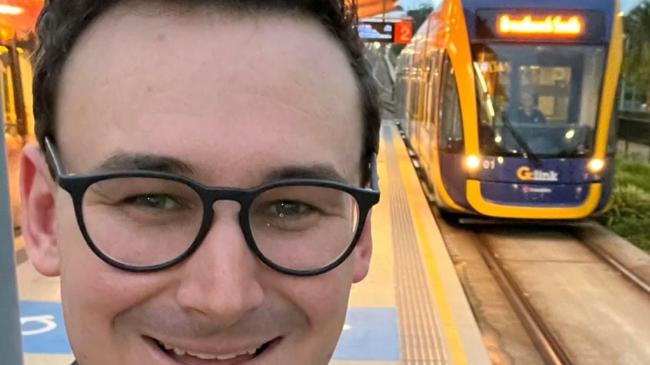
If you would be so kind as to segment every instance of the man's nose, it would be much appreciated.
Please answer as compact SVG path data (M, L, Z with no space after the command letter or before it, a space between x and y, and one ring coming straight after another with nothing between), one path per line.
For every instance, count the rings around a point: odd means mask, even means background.
M214 206L215 216L210 229L199 248L183 265L181 272L182 277L176 294L178 303L187 310L207 317L217 325L225 327L232 325L260 306L264 300L264 291L257 279L262 266L259 261L249 249L241 230L238 219L239 205L232 202L217 202Z

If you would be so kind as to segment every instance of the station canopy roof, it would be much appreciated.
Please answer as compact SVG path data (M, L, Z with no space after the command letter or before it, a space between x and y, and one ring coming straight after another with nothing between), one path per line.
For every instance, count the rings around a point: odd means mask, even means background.
M43 5L44 0L0 0L0 28L3 38L7 38L11 37L15 34L21 35L33 31L37 17ZM358 12L359 18L363 18L370 17L391 11L395 8L396 1L390 0L357 0Z
M395 7L395 3L398 1L386 0L357 0L358 14L359 18L365 18L370 17L392 11Z
M3 38L10 38L15 34L20 35L28 33L33 30L36 22L36 19L43 5L44 0L0 0L0 31L2 34Z

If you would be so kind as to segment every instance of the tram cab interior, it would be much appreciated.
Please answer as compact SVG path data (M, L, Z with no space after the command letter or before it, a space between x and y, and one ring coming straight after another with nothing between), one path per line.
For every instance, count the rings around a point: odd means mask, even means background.
M481 153L485 155L508 156L535 156L539 158L575 158L588 156L593 150L593 145L605 58L605 47L599 46L565 45L531 45L475 44L473 48L473 61L479 105L479 134Z

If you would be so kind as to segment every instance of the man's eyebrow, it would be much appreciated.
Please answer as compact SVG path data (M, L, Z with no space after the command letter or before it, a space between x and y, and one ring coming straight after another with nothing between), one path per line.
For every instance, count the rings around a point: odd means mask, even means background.
M182 175L192 175L195 171L191 166L184 162L175 158L152 154L135 153L117 152L112 155L95 168L93 170L97 172L125 171L140 170L179 174Z
M190 165L176 158L151 154L118 152L112 155L92 170L96 172L129 171L138 170L170 173L188 176L195 175L195 169ZM271 182L286 179L320 179L345 183L346 179L332 166L328 164L314 164L310 165L285 166L273 169L262 177L264 182Z
M314 165L300 166L291 166L283 167L273 170L264 176L264 182L270 182L285 179L318 179L327 180L345 183L346 181L342 175L338 173L333 166L326 164L312 164Z

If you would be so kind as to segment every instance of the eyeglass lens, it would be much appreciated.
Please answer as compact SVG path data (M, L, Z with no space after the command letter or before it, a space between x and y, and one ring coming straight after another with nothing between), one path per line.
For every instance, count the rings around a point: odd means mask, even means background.
M173 260L186 252L199 233L204 217L203 201L197 192L185 183L157 178L128 177L104 180L94 183L87 189L82 201L83 220L88 235L95 247L105 255L123 264L135 267L153 266ZM257 247L264 257L279 266L294 270L309 270L322 268L338 259L349 247L355 236L359 221L359 209L356 199L347 192L333 188L317 186L300 185L296 186L280 186L264 191L253 200L248 213L250 231Z
M355 235L359 218L359 210L356 200L348 193L332 188L313 186L288 186L267 190L256 198L249 212L253 238L262 254L277 265L297 270L307 270L324 267L339 258L349 246Z

